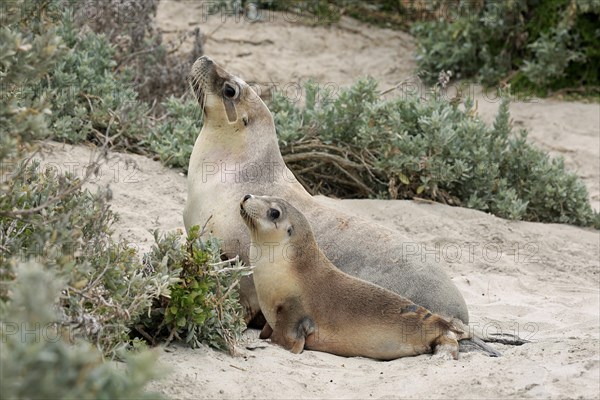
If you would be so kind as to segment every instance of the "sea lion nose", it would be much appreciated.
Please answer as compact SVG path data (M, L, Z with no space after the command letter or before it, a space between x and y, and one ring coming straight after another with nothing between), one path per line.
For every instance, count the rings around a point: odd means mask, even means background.
M252 195L248 194L246 195L245 195L242 201L242 203L246 201L252 197Z

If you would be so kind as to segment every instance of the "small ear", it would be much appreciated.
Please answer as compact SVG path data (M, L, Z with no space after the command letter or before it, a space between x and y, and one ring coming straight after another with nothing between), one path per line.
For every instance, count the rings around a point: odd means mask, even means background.
M229 99L223 99L223 102L228 120L231 124L237 121L237 116L236 109L235 105L233 101Z
M243 115L242 120L244 124L244 126L247 126L249 122L249 119L247 115Z
M293 232L293 226L289 226L287 230L288 237L289 236L291 236Z

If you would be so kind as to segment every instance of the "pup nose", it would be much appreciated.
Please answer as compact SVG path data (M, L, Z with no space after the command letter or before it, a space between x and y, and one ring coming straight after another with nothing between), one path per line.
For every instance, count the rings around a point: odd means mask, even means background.
M248 194L246 195L245 195L242 201L243 202L244 202L251 198L253 196L249 194Z

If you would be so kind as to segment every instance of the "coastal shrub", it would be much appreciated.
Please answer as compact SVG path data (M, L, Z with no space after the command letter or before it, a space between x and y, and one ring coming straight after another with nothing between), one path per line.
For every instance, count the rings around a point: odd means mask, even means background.
M60 17L65 15L56 2L14 1L3 5L0 33L0 244L0 314L2 398L152 398L143 392L143 386L153 375L151 355L143 351L134 357L131 351L145 348L143 342L132 333L144 318L152 313L157 301L167 302L173 289L183 298L193 290L181 286L180 272L168 268L148 270L133 246L126 242L113 240L111 227L118 216L108 207L111 193L106 187L93 192L85 187L105 160L105 149L120 143L123 149L143 137L132 136L129 143L126 130L135 132L138 122L132 121L128 112L139 116L146 110L133 90L119 88L119 78L111 68L110 46L94 33L79 34ZM234 325L237 333L243 324L232 302L236 301L234 281L210 273L202 281L223 296L206 297L220 302L199 304L193 311L207 315L207 324L195 327L211 345L224 347L219 340L232 346L237 336L227 330ZM35 162L38 139L59 138L72 141L90 140L101 145L81 177L61 173L54 167ZM186 263L187 268L207 268L199 258ZM217 242L210 245L210 262L220 253ZM126 360L125 365L106 360ZM222 307L216 310L201 307ZM211 311L218 314L216 322ZM235 309L234 315L224 314Z
M169 293L159 297L150 311L138 326L138 330L153 341L179 339L195 347L204 344L233 353L235 344L245 328L242 309L239 300L238 288L241 277L250 274L250 268L242 266L238 259L221 261L221 253L219 241L215 238L205 238L199 226L193 226L182 244L179 232L162 235L157 231L154 232L155 244L144 260L146 270L153 274L159 271L168 271L169 275L176 274L179 278L175 284L170 286Z
M60 59L47 72L43 79L34 80L27 86L21 88L20 93L21 98L44 99L53 105L49 118L52 139L71 143L90 142L100 145L107 143L110 148L143 154L155 154L150 146L161 131L179 128L172 125L165 127L156 120L155 114L159 108L161 117L185 106L185 101L167 98L168 94L182 95L187 88L186 77L193 61L202 54L201 39L197 39L198 44L185 61L177 62L167 56L168 46L162 44L160 35L155 35L149 20L155 7L155 2L123 2L112 0L104 2L93 2L87 1L71 3L60 12L56 11L61 2L56 0L47 4L56 35L61 39L64 51ZM170 155L165 157L167 165L184 166L183 162ZM131 54L140 54L132 59ZM159 144L158 152L163 151ZM91 15L95 18L84 18Z
M80 180L67 174L59 175L52 169L42 169L35 161L10 181L12 186L0 199L0 245L3 249L0 258L0 280L4 283L0 288L0 301L9 304L11 300L12 283L17 277L16 268L22 260L36 260L64 283L60 306L63 325L73 328L71 333L93 344L103 353L111 358L138 343L132 342L131 330L156 332L157 338L163 328L195 346L201 343L231 351L245 326L238 301L237 285L244 270L236 261L233 266L220 261L220 246L216 239L204 240L194 228L184 245L179 245L179 234L172 234L162 238L156 237L157 244L142 265L134 247L124 241L114 241L110 227L117 217L108 204L108 193L103 190L95 194L79 188ZM162 319L147 317L164 314ZM42 207L38 212L28 212Z
M142 266L135 252L127 243L114 241L111 237L111 226L117 217L109 208L110 191L103 190L93 193L83 187L83 183L94 175L103 159L103 151L89 164L83 177L60 173L54 168L43 168L30 156L34 149L32 140L56 135L52 117L57 114L51 102L52 97L31 89L51 71L60 66L69 55L69 51L52 17L53 9L42 12L29 1L7 4L7 14L13 13L12 24L2 29L4 37L11 39L3 44L2 82L4 89L0 102L3 141L0 147L2 174L0 180L0 278L3 283L0 287L0 301L7 303L11 301L11 283L16 277L16 266L22 261L33 259L45 267L65 283L62 313L64 324L78 328L74 332L92 343L106 355L114 356L119 349L127 345L128 324L149 307L153 294L148 287L163 287L165 283L158 284L163 277L144 277L141 273ZM112 329L111 335L106 334L105 326ZM36 67L35 72L24 63Z
M187 90L186 77L194 61L203 54L203 45L204 39L199 28L181 32L174 42L166 43L160 30L156 28L154 18L156 14L159 0L147 0L143 1L131 0L82 0L68 4L73 10L73 20L78 30L89 29L97 34L102 34L114 49L115 70L120 71L126 68L131 72L131 87L137 92L140 99L147 103L156 103L157 107L170 96L180 96ZM193 40L191 50L185 55L178 50L183 41L190 36Z
M480 2L459 2L446 7L438 19L418 22L411 27L418 44L417 63L420 75L430 83L436 82L439 71L451 70L456 78L462 79L473 78L487 85L510 82L514 92L545 96L557 92L579 93L597 95L600 90L600 74L597 67L600 63L600 2L584 0L562 0L537 2L526 0L508 1L486 1Z
M151 127L149 116L149 106L137 98L131 71L125 70L120 74L115 73L116 62L114 58L115 51L106 37L90 32L80 32L73 23L73 11L68 9L62 15L57 25L57 33L63 40L69 50L49 73L35 88L36 96L46 98L54 106L49 119L53 139L73 143L88 141L101 145L106 142L114 149L121 149L144 154L147 150L140 146L140 142Z
M274 113L282 151L288 164L309 191L343 197L379 197L402 198L422 197L450 204L466 206L490 212L506 218L591 225L595 217L589 206L583 182L566 171L560 159L552 159L522 139L523 133L513 133L508 125L508 108L502 108L496 127L488 127L474 116L473 104L459 108L460 99L448 101L434 94L425 99L409 94L400 99L382 100L372 81L361 81L349 90L344 90L334 98L308 85L306 107L300 108L277 94L270 107ZM89 141L119 149L154 155L167 165L185 169L202 122L202 114L195 101L170 96L162 105L163 115L157 119L149 117L149 107L137 97L130 71L115 69L115 50L107 38L93 32L81 33L65 14L59 22L57 31L64 39L66 52L48 73L49 79L41 80L42 97L20 95L33 101L38 98L50 99L56 108L50 114L50 137L72 142ZM86 95L70 96L63 87L75 88L67 92ZM510 158L517 153L526 154L526 158Z
M181 168L186 172L195 141L195 140L203 125L203 114L196 100L171 97L163 101L164 114L160 123L156 125L155 129L151 130L143 143L167 166L177 168Z
M86 399L90 398L107 399L159 399L158 395L144 391L145 383L158 375L153 367L154 355L149 352L126 355L126 365L103 361L102 356L92 345L74 338L68 328L63 325L63 319L57 314L55 305L61 302L64 283L43 266L34 262L19 262L15 267L17 278L11 283L12 300L7 307L0 309L0 337L1 341L0 362L0 396L4 399Z
M599 226L598 214L593 212L584 183L574 173L567 171L561 158L550 158L546 153L527 142L527 131L513 132L510 122L508 95L504 97L494 123L490 127L478 118L473 102L469 98L463 102L445 99L438 87L434 88L424 101L420 96L410 94L388 100L380 99L375 80L367 79L358 82L349 89L342 89L334 99L330 94L321 92L316 84L308 83L306 87L307 99L304 107L300 107L280 94L276 94L271 105L284 159L298 178L309 191L344 198L423 198L454 205L460 205L492 213L503 218Z
M153 298L168 290L168 286L173 279L167 275L146 276L134 248L124 241L116 242L111 237L111 225L117 218L108 205L108 192L104 190L94 193L80 189L81 179L67 174L59 174L51 168L45 169L34 162L20 170L15 179L10 180L11 186L0 199L0 234L2 247L0 279L5 282L10 282L17 276L14 268L20 260L36 259L65 283L63 303L63 322L67 325L77 327L74 331L96 346L104 353L112 357L121 349L129 345L129 326L150 308ZM1 286L0 299L10 301L10 286Z

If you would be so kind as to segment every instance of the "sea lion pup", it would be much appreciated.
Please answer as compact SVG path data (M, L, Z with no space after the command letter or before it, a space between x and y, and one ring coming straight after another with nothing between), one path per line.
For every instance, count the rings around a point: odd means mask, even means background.
M317 242L327 257L339 268L349 274L371 282L408 298L415 303L449 319L457 318L468 324L468 311L463 297L445 272L436 255L422 252L423 247L397 231L388 229L376 223L345 214L321 203L307 192L286 166L280 153L273 118L267 107L251 87L242 80L230 74L207 57L201 57L194 64L188 80L204 113L204 125L195 143L188 168L188 192L184 215L185 228L189 231L193 225L206 225L207 231L223 241L223 250L226 257L238 256L247 264L250 240L247 230L238 213L240 200L245 194L276 195L285 199L305 215L312 225ZM247 323L260 313L260 309L252 278L246 277L240 282L240 301L244 308Z
M260 336L264 337L270 335L272 341L295 353L300 353L304 348L332 353L343 356L361 356L384 360L433 352L437 356L448 359L458 359L458 341L468 337L467 333L456 327L452 323L399 295L366 281L349 275L336 268L319 249L308 221L299 211L283 199L273 197L245 195L240 204L240 213L250 232L251 240L251 250L250 259L254 266L254 280L261 309L268 323Z

